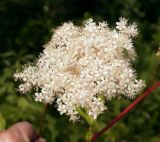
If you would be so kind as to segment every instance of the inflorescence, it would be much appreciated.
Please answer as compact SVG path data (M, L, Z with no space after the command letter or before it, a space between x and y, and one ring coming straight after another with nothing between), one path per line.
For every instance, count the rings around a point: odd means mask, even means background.
M19 92L25 93L29 91L33 88L35 89L34 100L37 101L49 104L55 103L58 111L62 114L70 115L70 120L75 121L79 118L77 108L81 108L85 110L87 114L93 117L94 119L106 109L105 102L111 100L111 99L121 95L132 98L142 90L145 85L143 81L138 79L135 71L132 67L131 62L135 60L136 54L132 42L132 38L137 36L138 33L136 24L128 25L126 19L120 17L120 21L116 23L116 28L111 30L106 22L101 22L97 24L91 19L86 20L83 25L79 27L70 22L71 23L65 23L56 29L51 39L44 47L43 53L40 56L34 65L29 65L23 68L23 71L14 74L15 80L19 80L23 82L19 86Z

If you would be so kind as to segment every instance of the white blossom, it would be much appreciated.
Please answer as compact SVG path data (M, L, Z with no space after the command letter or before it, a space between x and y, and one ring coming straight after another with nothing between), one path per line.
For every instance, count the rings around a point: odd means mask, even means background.
M127 20L120 17L120 21L116 23L116 29L111 30L106 22L104 22L97 24L91 19L85 21L83 26L78 27L71 23L66 23L54 30L54 33L50 41L44 46L45 48L39 58L34 65L24 67L23 72L15 73L14 76L15 80L21 80L23 84L19 85L19 92L25 93L29 91L33 88L35 89L34 100L45 103L55 103L58 111L62 114L70 115L70 120L74 121L79 118L77 108L83 108L91 116L95 119L106 109L105 102L110 100L118 96L123 95L129 98L132 98L142 90L144 86L144 82L138 79L135 71L132 67L130 61L134 59L136 55L132 41L132 37L137 36L137 29L135 24L131 25L127 25ZM101 97L106 98L102 101Z

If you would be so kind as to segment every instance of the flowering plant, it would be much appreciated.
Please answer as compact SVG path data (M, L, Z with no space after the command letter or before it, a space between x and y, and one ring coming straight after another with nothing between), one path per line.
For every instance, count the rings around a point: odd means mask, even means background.
M67 114L72 122L78 120L79 116L85 117L86 114L90 118L96 119L98 115L108 108L104 103L116 97L122 95L128 98L134 98L143 88L145 86L143 81L138 79L135 71L132 67L131 62L135 60L136 54L133 46L132 39L137 36L138 32L136 24L128 25L126 19L120 17L120 21L116 23L116 28L114 29L109 28L107 22L100 22L97 24L91 19L86 20L83 25L79 27L70 22L71 23L65 23L56 29L51 39L44 47L43 53L39 57L33 65L29 65L24 67L22 72L18 72L14 74L15 80L19 80L23 82L19 86L19 92L25 93L29 91L33 88L35 89L34 99L37 101L42 102L46 104L50 104L54 103L60 113L60 114Z

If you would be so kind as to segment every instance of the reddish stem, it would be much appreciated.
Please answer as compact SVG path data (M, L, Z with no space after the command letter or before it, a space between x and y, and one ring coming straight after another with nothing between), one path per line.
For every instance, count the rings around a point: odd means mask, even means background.
M92 136L92 140L90 141L94 141L99 137L106 131L109 129L116 123L124 116L129 112L141 101L152 92L158 87L160 86L160 82L157 83L151 87L147 90L140 96L132 103L126 108L118 115L108 124L103 129L96 133Z

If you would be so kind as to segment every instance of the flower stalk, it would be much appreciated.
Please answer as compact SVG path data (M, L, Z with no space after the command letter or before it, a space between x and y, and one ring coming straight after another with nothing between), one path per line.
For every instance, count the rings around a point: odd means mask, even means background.
M85 110L81 108L77 108L77 111L82 118L86 121L89 126L88 132L86 134L85 138L86 142L91 142L92 138L93 133L94 135L95 129L94 131L95 120L85 112Z
M44 109L42 113L39 127L39 133L38 131L39 135L40 135L42 131L44 124L46 114L48 106L48 104L45 104Z

